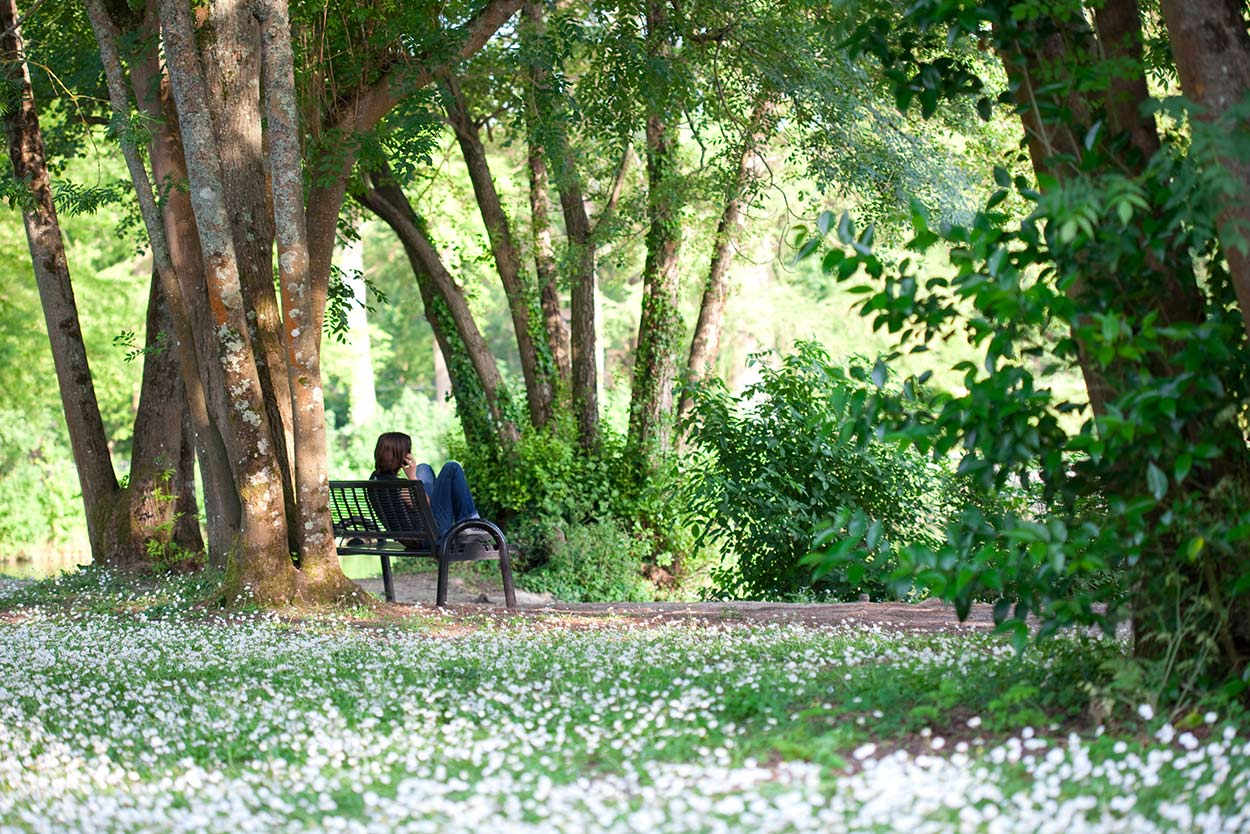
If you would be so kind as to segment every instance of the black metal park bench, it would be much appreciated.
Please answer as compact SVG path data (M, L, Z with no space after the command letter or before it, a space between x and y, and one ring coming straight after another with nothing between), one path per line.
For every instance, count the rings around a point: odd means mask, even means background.
M386 599L393 602L395 598L391 561L392 557L426 557L438 560L437 606L446 605L450 563L464 561L499 560L507 609L516 609L508 543L497 525L483 519L468 520L455 525L441 543L436 542L436 527L422 483L417 480L330 481L331 510L338 554L374 554L380 557Z

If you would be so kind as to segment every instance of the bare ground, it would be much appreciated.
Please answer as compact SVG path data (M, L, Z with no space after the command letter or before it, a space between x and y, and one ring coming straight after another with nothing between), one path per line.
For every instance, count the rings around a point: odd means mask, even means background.
M993 628L992 605L974 604L967 620L960 624L952 606L933 599L917 604L878 602L819 604L740 602L566 603L547 595L516 590L520 616L557 620L564 626L651 625L680 621L709 625L775 623L820 626L853 625L882 626L900 630L925 632L946 631L986 631ZM502 590L498 580L468 573L450 577L447 613L455 615L505 615ZM436 593L436 573L424 572L395 575L397 608L432 609ZM380 597L384 591L381 578L355 580L362 588Z

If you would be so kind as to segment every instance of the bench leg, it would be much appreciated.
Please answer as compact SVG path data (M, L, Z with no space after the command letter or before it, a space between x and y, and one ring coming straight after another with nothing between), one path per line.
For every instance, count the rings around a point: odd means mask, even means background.
M436 604L439 608L445 606L448 592L450 556L450 549L445 542L443 547L440 548L439 558L438 577L436 597Z
M389 555L383 554L380 555L382 574L384 585L385 597L388 602L395 602L395 594L393 578Z
M505 542L500 549L500 555L499 559L503 583L506 606L508 610L515 610L517 606L516 602L515 591L507 545Z

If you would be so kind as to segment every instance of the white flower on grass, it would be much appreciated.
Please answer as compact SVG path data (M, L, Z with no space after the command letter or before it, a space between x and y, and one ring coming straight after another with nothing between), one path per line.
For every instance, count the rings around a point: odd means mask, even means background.
M1149 721L1153 719L1155 714L1153 708L1150 704L1142 703L1137 708L1137 712L1143 721Z

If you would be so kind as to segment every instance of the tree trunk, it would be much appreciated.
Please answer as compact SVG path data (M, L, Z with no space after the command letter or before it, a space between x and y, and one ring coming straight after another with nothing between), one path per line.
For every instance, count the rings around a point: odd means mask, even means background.
M1054 105L1068 108L1074 124L1090 124L1090 107L1083 97L1073 86L1067 76L1070 47L1059 33L1049 33L1037 45L1022 52L1004 50L1001 57L1017 101L1033 168L1040 182L1050 178L1061 182L1074 172L1067 166L1076 165L1082 154L1081 145L1070 124L1057 124L1042 117L1042 105L1053 84L1065 91L1065 97ZM1116 395L1111 382L1082 344L1078 344L1078 360L1093 413L1097 418L1105 414L1107 405ZM1068 290L1069 297L1078 298L1084 291L1084 281L1077 279ZM1083 27L1074 34L1087 46L1094 46L1089 34Z
M296 98L291 33L286 0L259 0L256 11L262 23L262 54L265 112L265 136L269 150L272 197L282 292L293 431L295 442L295 477L299 526L295 537L299 546L302 593L310 599L331 600L364 594L343 573L335 545L329 504L324 399L321 383L320 344L322 321L314 316L300 149L300 130Z
M542 147L537 141L532 124L527 131L528 140L527 159L533 252L546 338L562 386L566 391L571 383L571 368L569 332L565 323L558 283L558 274L551 229L548 173Z
M1250 119L1245 108L1250 94L1250 32L1247 28L1245 0L1202 0L1183 4L1175 0L1162 0L1160 5L1184 93L1204 109L1197 117L1210 123L1213 129L1231 136L1244 135L1250 130ZM1250 161L1244 151L1236 156L1228 156L1221 161L1234 185L1223 194L1225 204L1217 221L1221 242L1246 329L1250 333L1250 199ZM1235 119L1233 108L1240 106L1240 117Z
M1135 167L1139 172L1161 147L1154 117L1142 107L1150 98L1143 66L1141 19L1137 0L1108 0L1094 10L1095 28L1102 53L1117 69L1110 79L1105 103L1111 132L1129 136L1131 145L1141 156Z
M1134 157L1117 161L1119 167L1140 176L1146 172L1147 155L1159 146L1157 135L1141 117L1147 94L1140 53L1140 19L1135 0L1109 0L1095 18L1103 49L1122 67L1135 67L1110 77L1105 102L1089 102L1071 72L1091 50L1090 32L1079 23L1061 24L1068 28L1045 35L1038 49L1022 43L1023 54L1003 54L1009 79L1017 91L1033 163L1040 180L1060 182L1083 174L1084 144L1077 141L1099 103L1105 105L1111 130L1127 135ZM1095 280L1104 283L1101 294L1114 299L1116 308L1141 318L1154 314L1163 324L1201 324L1205 318L1204 304L1184 242L1155 252L1148 250L1142 262L1146 268L1123 283L1121 276L1083 275L1069 288L1069 296L1079 300ZM1133 590L1134 652L1140 657L1159 657L1179 632L1178 608L1158 596L1159 588L1149 584L1151 577L1138 576ZM1078 340L1078 354L1096 416L1102 416L1127 383L1121 363L1095 364ZM1250 641L1240 623L1246 622L1243 604L1241 611L1222 610L1219 639L1229 669L1239 669L1250 649ZM1168 590L1181 598L1201 595L1217 599L1221 583L1209 579L1224 569L1206 562L1183 567L1178 572L1179 584ZM1211 461L1204 476L1192 476L1178 489L1206 495L1244 457L1244 448L1224 448L1225 458ZM1148 359L1154 376L1168 379L1179 372L1166 357ZM1194 443L1209 442L1211 424L1190 426ZM1058 125L1040 116L1043 111L1069 113L1073 121ZM1178 552L1181 542L1164 540L1154 544L1163 551ZM1233 563L1232 575L1238 574L1237 560L1220 559ZM1056 153L1067 159L1056 165ZM1057 89L1065 97L1053 98Z
M5 60L9 87L4 121L10 158L17 183L25 183L22 215L54 361L63 408L82 493L93 559L98 563L108 562L108 518L119 490L112 464L84 345L62 238L52 197L43 144L20 32L17 28L18 13L15 0L0 0L0 59Z
M219 154L188 6L181 0L161 0L160 12L167 65L177 107L188 170L190 194L204 262L210 304L220 347L220 360L230 397L231 453L242 510L242 527L237 550L232 554L225 591L228 599L246 592L265 605L281 605L291 601L295 587L295 570L288 550L282 474L275 463L276 450L267 419L264 397L250 340L244 300L225 199Z
M462 152L474 191L477 204L491 243L493 258L507 297L521 363L531 424L536 428L544 427L552 417L553 401L553 388L550 376L550 357L544 355L534 337L533 317L537 314L532 294L527 287L521 269L520 256L515 246L510 223L501 203L490 169L477 124L473 120L458 84L453 76L445 75L444 80L445 110Z
M178 367L181 348L169 334L175 333L173 309L164 292L158 269L154 268L148 304L146 346L157 348L145 354L140 397L134 424L133 445L128 486L124 491L126 512L117 514L119 552L115 558L119 560L125 557L119 546L130 545L130 564L167 567L203 550L193 498L189 508L191 523L187 523L188 506L182 494L185 475L182 466L194 465L185 459L186 396ZM162 345L161 334L167 334Z
M163 88L156 38L159 26L155 4L149 4L140 41L148 45L140 58L131 64L131 84L138 107L155 127L149 149L154 179L162 190L159 222L152 223L144 213L144 220L158 265L161 258L158 250L162 240L168 254L169 272L158 270L166 298L170 300L184 389L202 481L206 519L209 565L223 570L241 525L241 509L223 433L228 427L226 388L219 364L211 361L214 351L204 272L189 194L185 161L177 126L177 116L167 89ZM116 30L108 16L96 17L97 1L90 6L107 75L119 70ZM142 175L136 181L137 194L143 195ZM170 286L165 277L172 274L175 284ZM190 355L181 352L189 344Z
M595 271L596 247L575 162L562 126L556 125L550 132L550 152L555 168L555 180L563 214L570 253L570 347L571 395L578 426L579 443L586 450L596 449L599 444L598 377L596 362L596 337L595 314L596 278ZM523 14L535 38L542 38L545 30L541 3L528 1L523 8ZM545 74L536 66L532 73L533 94L538 99L551 99Z
M728 289L727 278L728 268L733 256L733 237L741 228L741 213L744 203L749 202L758 175L757 160L761 148L766 145L773 126L772 117L776 107L776 101L766 96L757 104L752 114L736 174L727 195L714 240L713 250L698 318L692 340L687 363L687 378L696 384L707 377L718 355ZM688 414L692 405L691 397L684 394L679 403L677 418L679 424Z
M498 443L507 448L519 441L519 432L506 414L506 392L494 358L479 331L466 302L427 236L406 197L387 169L364 175L366 186L360 197L361 203L390 225L403 243L423 295L427 316L446 357L467 440ZM457 359L461 356L468 360L474 379L470 385L466 369L461 371ZM474 391L480 391L485 403L485 415L475 402ZM458 337L455 342L450 339L452 331ZM485 416L484 425L478 422Z
M633 459L641 463L668 446L677 353L683 327L678 307L678 254L682 234L678 190L678 132L667 89L658 92L646 122L649 227L646 240L647 253L644 268L644 292L635 359L628 442ZM672 48L668 41L666 7L657 0L652 0L647 7L648 54L656 61L667 64Z
M262 132L261 85L261 27L252 10L252 0L212 0L200 51L221 167L225 206L230 224L244 303L248 311L248 335L255 360L271 436L275 439L275 463L283 477L274 487L281 487L292 550L298 550L299 513L294 485L295 440L293 430L292 397L286 359L281 310L275 293L273 261L274 229Z

